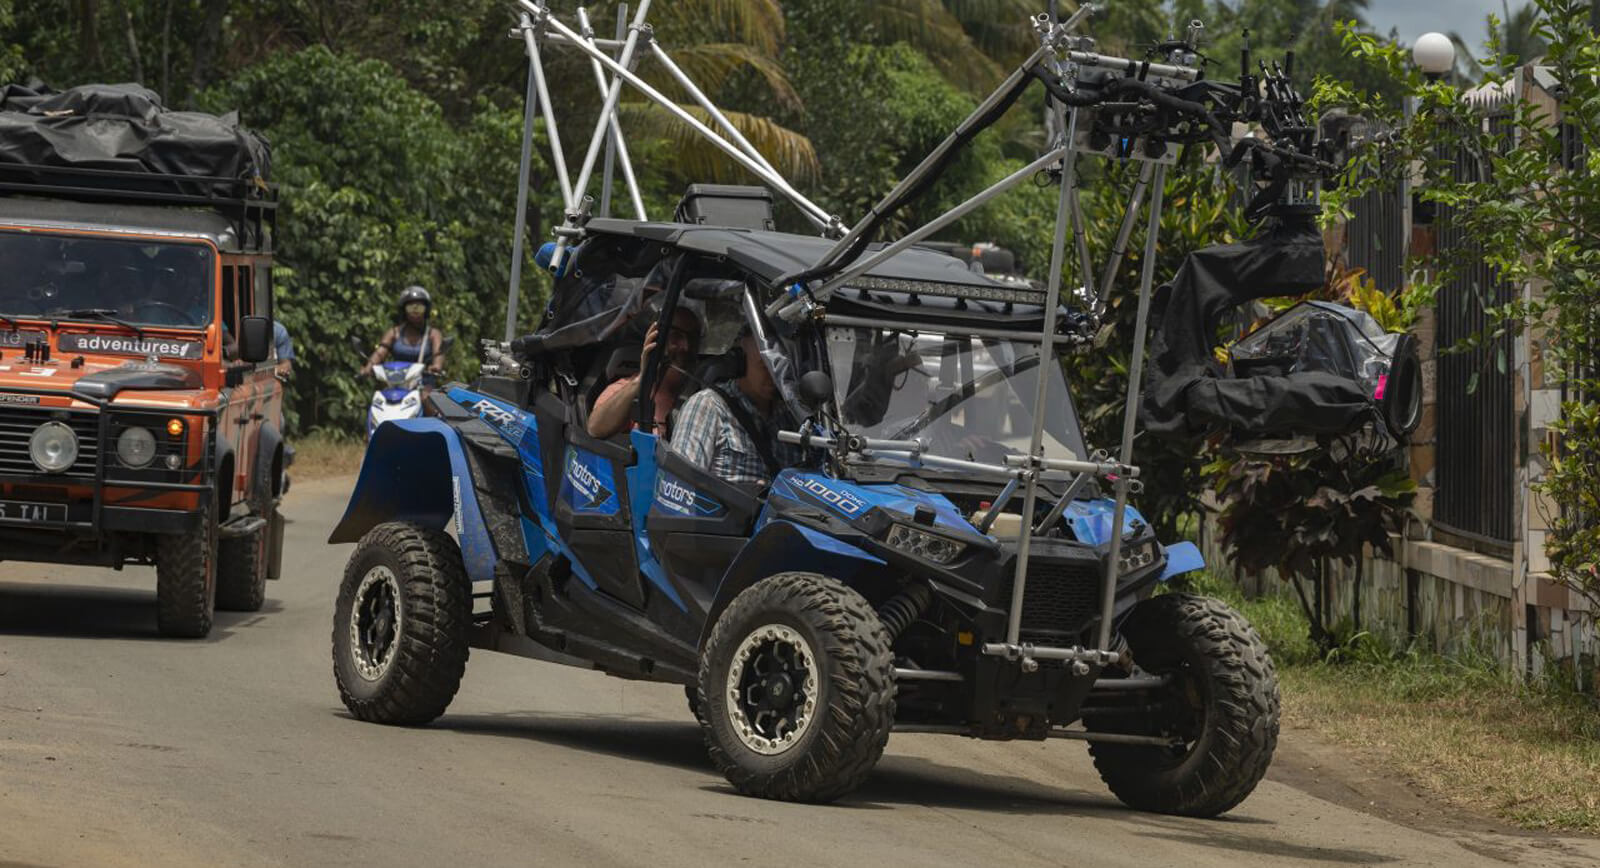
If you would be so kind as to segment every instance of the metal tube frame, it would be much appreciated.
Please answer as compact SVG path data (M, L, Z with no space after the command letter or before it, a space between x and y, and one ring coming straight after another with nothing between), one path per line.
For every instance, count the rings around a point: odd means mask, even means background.
M1131 460L1144 362L1144 356L1155 265L1155 250L1159 232L1164 192L1166 165L1156 164L1153 175L1147 234L1142 266L1133 346L1124 412L1123 428L1119 456L1122 464L1128 464ZM1114 601L1130 478L1123 475L1116 480L1111 543L1104 570L1101 614L1098 635L1098 645L1105 648L1110 642Z
M612 181L611 176L613 154L621 170L637 217L641 222L648 219L625 139L616 112L607 115L610 129L605 142L606 157L603 175L600 211L602 216L609 216ZM604 95L610 86L599 63L591 59L590 63L598 86ZM578 12L584 36L593 45L592 30L585 10L581 6ZM624 14L627 7L624 3L619 10L619 30L626 26L620 16Z
M575 48L584 53L615 76L612 86L616 90L619 81L628 84L683 122L741 166L780 191L803 211L824 217L829 226L838 226L839 220L795 190L786 180L719 134L642 79L623 62L612 58L532 0L518 0L520 6L536 16L539 24L551 31L542 33L542 38ZM564 258L565 244L582 232L577 225L582 216L573 206L568 205L568 224L557 231L557 256L552 259L551 269L559 268ZM629 41L636 43L638 34L648 26L642 24L645 3L635 18L637 28L629 34ZM606 127L603 117L591 142L591 152L604 135ZM581 197L587 181L587 174L581 174L573 195ZM608 100L603 113L615 113L615 103Z

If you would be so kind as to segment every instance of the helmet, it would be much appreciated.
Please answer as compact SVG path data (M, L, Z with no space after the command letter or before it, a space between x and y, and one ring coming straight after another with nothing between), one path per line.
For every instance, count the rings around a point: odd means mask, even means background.
M397 315L402 321L405 317L405 309L410 304L420 302L426 306L425 315L431 314L432 303L430 294L421 285L413 285L406 288L399 297L397 305Z

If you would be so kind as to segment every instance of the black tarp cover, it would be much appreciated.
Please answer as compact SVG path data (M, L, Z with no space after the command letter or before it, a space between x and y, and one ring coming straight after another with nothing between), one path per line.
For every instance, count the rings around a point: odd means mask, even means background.
M256 188L270 178L270 148L262 137L240 126L235 112L222 115L167 110L156 93L136 84L88 84L60 92L12 84L0 89L0 163L242 180L251 182L244 190ZM219 184L207 192L224 197L240 197L241 184Z
M1347 432L1357 428L1375 407L1361 381L1326 370L1297 370L1288 374L1234 377L1214 358L1218 329L1235 306L1260 298L1302 295L1323 286L1325 255L1322 237L1310 219L1288 218L1271 222L1254 239L1204 248L1188 255L1171 283L1159 288L1154 299L1149 381L1144 393L1143 420L1146 430L1165 436L1189 436L1220 429L1256 436Z

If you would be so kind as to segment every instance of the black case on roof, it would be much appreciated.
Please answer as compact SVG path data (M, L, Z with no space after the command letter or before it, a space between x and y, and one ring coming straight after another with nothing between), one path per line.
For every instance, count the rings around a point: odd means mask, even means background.
M67 177L76 187L101 187L164 193L176 191L193 195L238 198L264 193L270 176L270 146L263 137L239 125L236 113L222 115L168 110L155 92L135 84L88 84L60 92L12 84L0 89L0 165L9 165L13 174L22 166L47 168L40 181L61 182ZM137 175L150 175L148 182ZM194 180L177 182L176 177Z

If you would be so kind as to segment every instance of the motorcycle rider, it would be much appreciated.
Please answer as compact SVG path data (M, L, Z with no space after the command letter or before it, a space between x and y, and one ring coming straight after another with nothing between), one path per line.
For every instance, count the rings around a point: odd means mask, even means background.
M425 378L431 380L442 372L444 359L442 353L443 336L440 330L428 324L432 309L431 295L422 286L413 285L406 288L399 297L393 327L386 332L360 372L364 376L392 355L395 361L414 363L427 359Z

